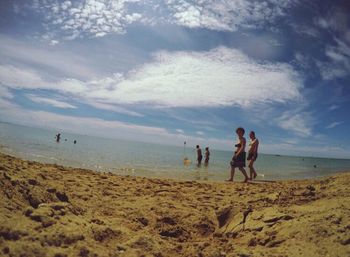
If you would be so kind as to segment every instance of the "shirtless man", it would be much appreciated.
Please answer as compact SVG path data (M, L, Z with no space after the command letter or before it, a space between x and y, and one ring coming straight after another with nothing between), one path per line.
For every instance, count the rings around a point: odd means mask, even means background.
M253 165L254 165L254 163L257 159L258 155L258 151L259 141L256 137L254 131L251 131L249 135L251 140L249 144L248 156L247 160L249 161L248 166L250 170L250 180L255 179L257 175L257 174Z

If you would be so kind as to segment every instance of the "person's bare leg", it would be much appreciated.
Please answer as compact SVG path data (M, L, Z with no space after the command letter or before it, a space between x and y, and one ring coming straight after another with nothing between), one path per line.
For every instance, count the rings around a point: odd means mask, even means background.
M234 176L235 172L235 167L231 167L231 175L230 179L226 180L227 181L233 181Z
M252 164L252 163L250 160L248 166L249 167L250 175L250 180L254 179L253 178Z
M253 178L255 179L257 176L257 174L254 167L252 167L253 169L253 174L254 174Z
M255 172L254 165L253 167L255 161L254 160L250 160L248 167L249 167L250 171L250 180L255 179L257 175L256 170Z
M239 169L245 177L244 183L245 181L246 183L249 179L249 178L244 168L242 167L239 168Z
M253 174L253 175L254 180L257 176L256 169L255 171L254 164L255 160L252 160L251 162L251 166Z

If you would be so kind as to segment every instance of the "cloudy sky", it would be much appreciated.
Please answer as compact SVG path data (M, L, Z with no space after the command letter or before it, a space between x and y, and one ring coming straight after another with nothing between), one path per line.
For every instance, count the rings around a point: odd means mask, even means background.
M0 120L24 125L44 127L84 134L180 145L186 140L193 145L198 143L221 149L232 149L235 127L242 126L249 130L255 130L262 143L261 152L300 155L350 157L349 137L350 125L350 5L348 1L258 0L162 0L87 0L83 1L45 0L22 1L18 0L1 0L0 5Z

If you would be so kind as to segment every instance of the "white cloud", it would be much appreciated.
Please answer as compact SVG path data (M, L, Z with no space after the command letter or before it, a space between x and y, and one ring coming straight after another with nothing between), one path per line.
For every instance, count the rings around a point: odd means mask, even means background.
M233 0L229 1L221 0L214 1L210 0L195 1L181 0L167 0L166 5L170 12L169 22L192 28L206 28L216 30L236 31L238 27L260 27L275 20L277 18L286 15L286 10L292 6L293 1L278 1L274 0L260 1L251 1Z
M335 127L340 125L344 122L334 122L330 123L330 124L326 126L326 129L336 128Z
M316 17L314 20L314 24L320 28L331 31L334 31L343 32L347 30L347 26L349 19L350 21L348 14L345 9L341 9L337 7L335 8L330 8L327 14L322 16L323 17Z
M27 89L44 88L49 88L49 85L45 83L42 78L38 75L36 71L32 70L20 69L16 67L9 65L0 65L0 82L5 85L12 88L23 88Z
M313 59L310 58L310 56L306 55L305 54L300 52L296 52L294 56L293 64L294 64L300 67L304 71L310 71L310 67L311 68L313 63Z
M8 88L1 85L1 82L0 85L0 98L5 98L9 99L13 98L13 95Z
M81 117L62 115L50 112L26 110L13 105L0 110L1 117L6 118L7 121L25 125L38 126L49 128L68 131L82 134L86 134L102 136L108 136L112 137L117 134L128 137L130 139L139 134L138 140L139 139L146 135L165 135L168 133L166 129L156 127L136 125L118 121L111 121L90 117Z
M271 25L277 18L287 15L289 9L297 0L287 0L283 1L273 0L258 1L256 0L218 0L214 1L210 0L191 1L187 0L168 0L164 1L154 0L138 1L140 0L98 0L50 2L42 0L36 5L31 6L44 15L46 21L48 33L46 36L51 37L56 34L62 34L68 39L73 39L84 36L101 37L111 33L117 33L122 34L126 32L126 27L131 24L137 22L150 25L168 23L193 28L205 28L215 30L234 31L241 27L250 28L263 26L267 24Z
M192 145L205 143L213 147L230 149L232 142L228 140L213 138L208 138L204 140L199 137L169 132L167 129L160 127L137 125L125 122L114 120L107 120L91 117L84 117L63 115L49 112L27 110L8 102L3 102L0 97L0 114L1 120L23 125L53 129L57 131L61 131L98 136L109 138L118 138L164 144L172 144L182 146L184 141L187 141L187 145Z
M320 68L321 73L324 79L331 79L341 77L347 77L350 72L350 46L347 42L337 38L335 38L336 46L327 46L326 48L325 55L329 58L330 62L319 62L318 65Z
M142 117L145 115L142 115L142 114L128 109L123 107L117 106L112 104L104 103L99 101L88 99L81 99L82 102L89 105L94 107L98 109L106 110L115 112L125 114L136 117Z
M1 98L0 96L0 114L1 112L1 111L5 111L11 108L12 109L14 109L18 107L17 105L11 102L7 99ZM8 119L4 119L7 117L5 115L1 115L0 117L2 121L9 121Z
M308 25L304 24L291 24L291 26L294 30L296 33L310 37L317 38L319 36L319 32L318 29L313 26Z
M80 99L88 99L87 104L99 102L101 107L102 104L133 105L137 104L141 105L173 107L210 107L231 106L250 107L256 104L283 103L301 99L300 89L302 88L302 82L300 76L290 65L282 63L260 63L251 59L238 50L220 47L207 52L160 52L156 54L153 61L144 65L125 74L116 74L112 77L107 77L99 80L83 81L75 79L67 79L57 82L51 82L44 80L34 71L24 70L10 66L0 66L0 82L9 87L16 88L43 88L70 94Z
M16 40L12 38L0 35L0 59L7 60L11 60L11 63L20 63L23 68L23 66L32 67L43 67L47 70L52 69L54 74L60 74L64 76L70 76L82 79L91 78L95 77L98 70L94 67L87 65L88 61L82 55L78 55L72 51L61 50L55 49L54 52L51 46L47 47L38 44L32 45L27 42Z
M208 107L229 106L235 105L243 107L251 106L257 103L284 102L301 99L299 90L302 86L301 79L291 66L283 63L259 63L249 58L241 52L237 50L220 47L207 52L161 52L155 55L154 61L130 72L124 76L117 76L113 84L113 79L109 78L108 83L98 82L99 88L91 88L86 94L90 97L99 98L126 104L147 104L171 107L199 107L204 106Z
M338 8L331 8L327 15L319 17L314 20L315 25L331 34L333 40L329 40L329 42L335 41L335 43L328 43L325 49L325 55L328 59L328 61L317 61L316 63L320 70L322 78L326 80L330 80L338 78L342 78L348 76L350 69L350 41L348 37L350 33L348 26L350 20L349 16L346 11Z
M36 70L19 68L11 65L0 65L0 82L4 85L10 88L19 89L45 89L58 91L68 93L77 94L85 92L87 89L86 85L80 80L72 79L64 79L58 82L50 81L43 78Z
M180 134L184 134L184 130L182 129L176 129L176 132Z
M57 40L51 40L50 43L50 45L54 45L53 46L58 44L60 42Z
M99 109L111 111L139 117L143 116L142 114L117 105L116 104L106 103L101 100L83 96L90 90L97 87L96 81L91 81L89 85L77 79L64 79L57 82L45 80L34 70L23 69L7 65L0 65L0 83L8 87L0 86L0 96L12 96L7 88L18 89L29 89L33 90L38 89L44 89L65 94L67 98L76 98L76 100ZM60 108L76 108L73 105L52 99L39 97L31 95L29 95L29 98L36 103L48 104Z
M113 1L101 0L71 1L61 1L48 2L44 0L38 5L32 7L43 14L48 25L48 32L47 36L52 37L52 32L57 32L62 34L67 39L74 39L85 35L97 37L101 37L106 35L109 33L125 33L125 28L127 25L142 20L142 14L133 11L128 7L132 4L136 4L139 0L117 0Z
M50 98L42 97L30 94L28 94L27 97L28 98L32 101L36 103L50 105L54 107L61 108L75 109L77 107L73 105L62 101Z
M277 125L286 130L290 131L299 136L303 137L307 137L311 135L312 133L312 125L313 123L309 113L301 112L295 112L285 111L280 117L276 119Z
M329 141L319 145L311 143L309 144L302 143L296 144L283 143L273 144L265 144L261 143L261 148L267 153L277 153L286 155L307 156L316 156L329 158L331 157L340 158L344 158L348 159L349 154L350 154L349 150L339 146L335 146L329 145Z
M331 111L338 109L340 107L337 105L331 105L328 109Z
M330 80L344 77L348 75L348 72L342 67L337 65L333 65L335 64L331 62L326 62L316 61L316 64L320 71L320 73L323 79L326 80Z

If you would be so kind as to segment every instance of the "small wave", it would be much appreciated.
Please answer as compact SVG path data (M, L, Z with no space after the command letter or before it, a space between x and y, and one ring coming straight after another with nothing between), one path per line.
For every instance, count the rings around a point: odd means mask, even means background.
M32 156L42 158L48 158L46 156L38 154L29 154Z

